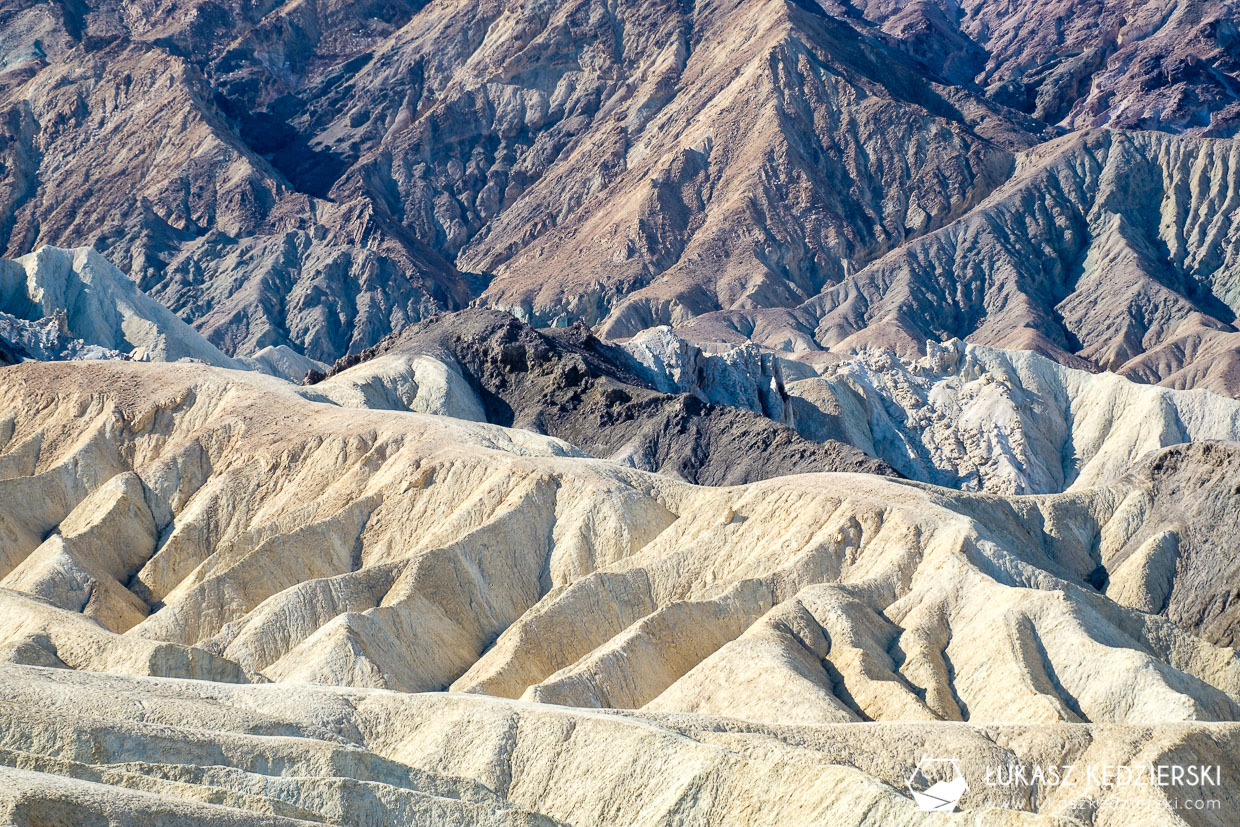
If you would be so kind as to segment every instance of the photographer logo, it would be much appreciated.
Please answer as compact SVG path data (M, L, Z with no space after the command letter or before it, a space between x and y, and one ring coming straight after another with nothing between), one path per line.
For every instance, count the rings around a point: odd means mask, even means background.
M907 780L907 787L920 810L930 812L955 812L962 796L968 790L969 786L959 767L958 759L922 756L913 772Z

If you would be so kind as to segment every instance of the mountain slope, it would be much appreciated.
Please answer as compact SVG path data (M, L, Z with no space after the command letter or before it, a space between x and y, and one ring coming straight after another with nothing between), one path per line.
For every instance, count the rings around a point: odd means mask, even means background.
M1205 387L1230 395L1240 394L1240 337L1234 321L1240 304L1240 248L1237 244L1240 176L1237 142L1106 131L1074 135L1023 154L1014 177L966 216L889 254L796 309L736 312L695 320L684 335L705 340L748 336L775 349L858 349L873 345L915 353L926 340L964 339L977 344L1035 350L1070 365L1091 366L1174 387Z
M1210 2L1107 0L1018 0L1001 4L980 0L859 0L854 5L904 43L935 72L960 82L977 82L995 99L1044 121L1076 129L1105 126L1150 129L1218 136L1234 136L1240 122L1240 6L1230 0Z
M136 282L234 356L285 343L325 361L355 351L436 310L459 308L485 288L488 303L519 309L540 324L564 313L593 324L634 291L666 275L674 284L673 297L637 301L632 312L664 318L721 307L796 303L895 244L947 222L1005 178L1012 148L1029 146L1031 125L969 92L925 81L917 67L859 23L777 0L671 8L649 0L607 9L583 0L551 8L444 2L379 10L316 2L290 6L202 3L135 16L122 4L92 0L79 18L58 8L30 7L2 24L14 64L0 85L3 164L12 171L0 196L0 241L14 255L46 243L89 243L128 268Z
M24 364L2 371L5 498L0 499L1 585L85 615L129 641L80 643L77 655L34 626L5 634L9 656L27 663L137 663L139 674L162 673L187 661L263 678L418 691L448 688L580 706L706 711L773 723L873 720L1150 721L1234 720L1240 713L1240 655L1219 643L1235 640L1237 622L1225 600L1239 577L1215 552L1235 528L1227 518L1188 527L1182 504L1224 515L1234 486L1236 445L1222 442L1174 450L1104 486L1052 497L1008 499L905 484L872 475L804 475L729 488L703 488L578 455L560 441L518 430L410 413L352 410L302 401L289 385L264 377L197 366L115 363ZM803 696L752 673L806 650L815 654L798 669L813 691ZM174 645L147 667L130 652L142 640ZM724 707L727 687L739 681L751 687Z
M493 3L365 4L191 4L134 15L113 0L93 0L79 8L22 6L0 21L10 63L0 83L0 161L10 173L0 187L0 241L15 255L45 243L89 243L125 267L143 288L236 357L283 344L325 362L362 350L411 322L477 301L541 325L582 321L613 338L726 309L766 342L841 346L876 341L908 348L954 336L996 346L1032 348L1074 365L1073 356L1145 381L1235 392L1237 371L1234 142L1113 130L1058 136L1049 121L1077 130L1100 124L1231 135L1236 40L1227 2L1178 2L1131 8L1119 0L1010 5L1002 15L987 5L861 3L858 8L767 0L670 7L646 0L606 8L588 0L516 8ZM926 66L928 42L949 44L946 64ZM1098 30L1107 34L1096 48L1081 45Z

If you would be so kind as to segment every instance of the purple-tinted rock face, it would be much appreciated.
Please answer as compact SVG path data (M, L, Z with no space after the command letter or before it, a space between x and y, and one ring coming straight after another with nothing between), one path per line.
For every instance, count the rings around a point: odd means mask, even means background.
M664 2L518 4L433 2L87 3L15 3L0 14L0 251L13 258L46 243L93 246L227 353L244 356L281 344L325 362L362 350L413 321L479 301L540 325L582 321L613 337L710 313L843 304L848 318L830 322L834 339L858 326L888 340L974 333L1112 367L1167 344L1167 335L1115 332L1134 314L1142 328L1199 311L1201 329L1231 331L1236 299L1233 237L1201 228L1227 222L1226 200L1203 197L1192 171L1210 164L1209 192L1234 189L1237 174L1196 138L1095 138L1135 146L1099 221L1095 151L1014 224L996 206L1064 148L1059 133L1101 127L1229 137L1237 121L1236 16L1231 4L1090 2L744 2L690 6ZM974 266L913 266L910 302L923 293L965 305L933 330L916 330L922 309L880 321L856 302L874 291L869 275L914 252L946 232L982 262L1015 255L1020 269L979 286ZM1122 245L1171 299L1132 290L1102 319L1056 321L1092 249ZM1131 374L1160 382L1184 367L1163 354ZM1118 337L1123 354L1096 354L1091 339ZM980 308L978 296L1015 293L1021 301ZM1013 252L1005 234L1046 240ZM976 234L977 222L1002 224L999 235ZM1184 166L1174 181L1154 167ZM1162 220L1148 218L1162 192Z

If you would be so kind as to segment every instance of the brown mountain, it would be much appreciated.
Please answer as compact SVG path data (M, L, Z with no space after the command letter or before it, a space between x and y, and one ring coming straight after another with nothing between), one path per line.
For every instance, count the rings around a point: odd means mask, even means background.
M0 77L0 161L7 172L0 194L0 246L17 256L45 243L92 244L230 353L290 342L318 359L354 351L435 310L463 306L485 288L485 302L519 310L540 323L570 317L599 322L629 295L659 280L678 286L670 302L635 299L628 314L669 318L724 307L796 304L878 254L955 218L1007 177L1013 148L1029 147L1041 126L968 91L934 81L870 24L807 6L760 0L720 6L672 7L651 0L605 9L586 2L511 8L492 3L378 4L123 4L99 0L85 4L11 6L0 19L6 71Z
M720 310L846 306L839 331L875 323L847 294L921 305L896 322L914 338L952 328L1114 367L1150 353L1129 375L1190 384L1227 370L1235 302L1231 144L1110 132L1055 139L1059 130L1102 125L1226 136L1234 133L1235 17L1230 1L1135 4L1090 0L1052 4L826 3L755 0L689 5L640 0L607 7L585 0L542 5L488 3L188 2L164 4L87 0L69 4L13 3L0 10L0 248L19 256L45 243L92 244L229 354L287 343L325 361L361 350L410 322L478 301L541 325L583 321L614 337ZM1060 306L1100 254L1121 258L1123 289L1095 310ZM991 208L1034 186L1056 158L1078 168L1046 207L1005 223ZM992 268L1021 283L1001 312L978 310L978 271ZM1126 146L1119 187L1095 179L1111 143ZM1200 329L1170 334L1163 329L1200 311ZM1155 217L1144 198L1160 196L1170 210Z
M1240 335L1235 322L1240 306L1240 199L1240 146L1234 141L1108 131L1074 134L1021 155L1013 178L960 220L899 248L797 308L729 312L694 320L683 333L706 340L747 337L780 350L857 349L873 345L916 352L929 339L961 338L980 344L1034 350L1068 364L1115 371L1135 379L1177 387L1204 387L1232 395L1240 394Z
M885 31L897 37L932 70L958 82L979 84L991 98L1045 121L1074 129L1106 126L1164 130L1212 136L1235 136L1240 123L1240 6L1232 0L1201 2L1197 0L1005 0L858 0L853 4Z

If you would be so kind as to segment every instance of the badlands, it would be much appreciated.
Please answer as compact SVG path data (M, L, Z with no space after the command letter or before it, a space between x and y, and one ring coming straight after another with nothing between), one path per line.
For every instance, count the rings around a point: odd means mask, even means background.
M0 370L0 556L3 810L13 823L153 820L157 823L763 823L943 823L909 799L903 778L923 754L951 753L975 779L958 822L1130 824L1133 790L1103 785L1044 788L982 786L982 768L1013 763L1192 763L1236 769L1240 708L1238 562L1223 551L1240 530L1240 442L1179 443L1183 432L1137 433L1096 387L1083 409L1081 472L1066 492L1024 496L972 493L865 473L796 474L730 487L705 487L589 455L557 438L436 413L355 407L329 400L366 361L313 386L201 364L112 361L20 364ZM1234 402L1083 375L1060 382L1120 382L1129 394L1154 393L1169 421L1237 427ZM1155 823L1220 824L1217 813L1173 812L1173 795L1207 794L1225 809L1240 805L1224 787L1198 791L1141 788ZM1042 359L1040 382L1061 370ZM1220 406L1208 416L1192 395Z
M665 825L1240 825L1240 2L1206 0L0 0L0 822L16 824Z

